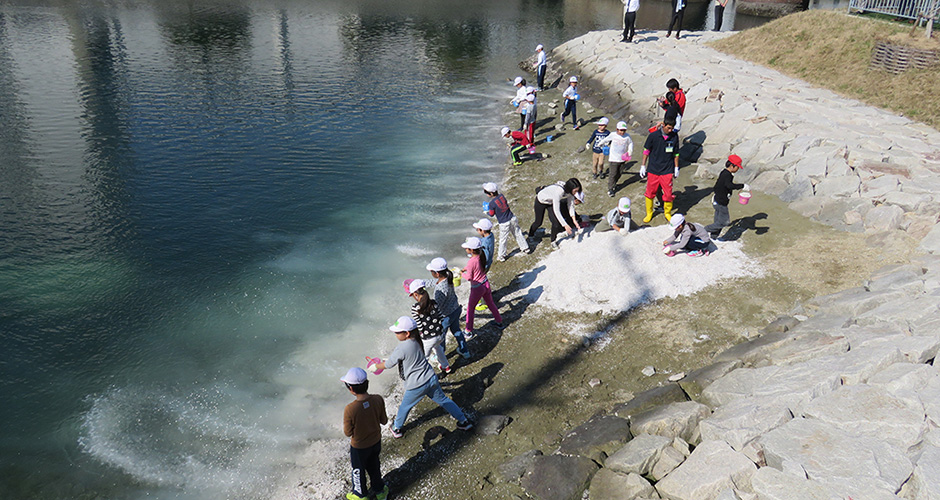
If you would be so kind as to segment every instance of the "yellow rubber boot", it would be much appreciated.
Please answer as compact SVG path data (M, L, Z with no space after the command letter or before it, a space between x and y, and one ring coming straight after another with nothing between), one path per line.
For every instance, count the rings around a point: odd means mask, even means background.
M665 202L663 203L664 213L665 218L666 216L667 222L671 220L672 214L673 202Z
M646 214L643 220L644 223L649 223L653 216L653 205L654 201L650 198L645 198Z

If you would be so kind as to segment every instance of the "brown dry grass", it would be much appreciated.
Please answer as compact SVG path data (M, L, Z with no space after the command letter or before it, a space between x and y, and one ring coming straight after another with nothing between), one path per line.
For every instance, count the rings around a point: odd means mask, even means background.
M875 70L867 70L875 40L890 38L894 42L907 38L911 28L902 25L831 11L813 10L790 15L712 43L716 49L774 69L863 102L890 110L940 129L940 68L910 71L897 75ZM915 36L918 48L925 42L923 30L918 30Z

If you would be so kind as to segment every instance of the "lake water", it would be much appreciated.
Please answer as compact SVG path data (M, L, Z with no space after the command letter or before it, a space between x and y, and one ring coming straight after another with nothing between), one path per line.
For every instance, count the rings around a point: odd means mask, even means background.
M514 91L508 81L538 42L551 47L591 29L620 28L621 3L580 0L449 2L427 0L267 1L243 2L6 2L0 5L0 393L0 498L263 498L310 442L338 438L342 406L349 400L337 377L390 340L385 327L409 307L400 280L425 276L424 264L434 256L455 257L479 212L481 182L501 179L507 152L498 135Z

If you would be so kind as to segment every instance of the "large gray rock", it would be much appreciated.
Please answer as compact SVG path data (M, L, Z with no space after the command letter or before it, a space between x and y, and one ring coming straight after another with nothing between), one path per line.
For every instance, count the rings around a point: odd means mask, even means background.
M775 428L779 427L793 418L792 414L789 409L789 403L786 397L760 397L739 399L719 407L711 416L700 422L700 430L703 441L721 440L727 443L737 451L742 451L749 442Z
M916 364L903 362L893 364L869 378L868 384L872 386L881 386L889 393L893 395L902 395L906 397L910 393L922 389L930 380L938 375L936 367L926 364Z
M618 416L624 418L628 418L632 416L646 411L654 407L666 405L671 403L687 401L688 398L682 388L677 383L667 383L667 384L644 391L637 394L629 401L615 407L613 413Z
M853 436L830 424L814 419L796 418L759 438L758 442L768 466L779 469L796 464L804 469L808 479L842 484L849 483L863 486L872 490L880 490L895 493L913 472L913 465L903 452L879 439L874 438Z
M880 205L870 210L865 216L864 223L866 228L875 231L886 231L899 229L903 220L904 210L898 206L888 205Z
M663 450L658 459L651 469L649 476L655 481L659 481L678 467L688 457L676 448L670 446Z
M664 450L672 445L673 439L664 436L645 434L640 434L607 458L605 467L624 474L631 473L648 475Z
M841 500L845 497L836 497L825 487L819 483L793 474L785 473L772 467L762 467L750 478L753 490L761 500Z
M870 377L883 370L894 363L905 361L904 357L897 348L886 344L877 344L859 347L839 356L827 356L811 360L795 366L806 365L807 371L824 371L831 374L836 374L843 385L854 385L867 382Z
M857 385L843 387L829 394L819 397L804 406L802 413L805 418L817 419L830 424L852 435L879 439L905 452L921 441L927 429L924 406L915 398L898 398L880 386Z
M663 407L654 408L631 418L632 428L636 434L653 434L673 438L678 437L690 443L696 443L698 439L697 429L699 421L708 416L711 412L707 406L693 401L673 403Z
M644 478L636 474L622 474L603 467L593 478L590 485L590 498L595 500L614 499L632 500L642 498L648 498L656 494L654 487Z
M520 480L527 471L531 470L534 464L536 457L543 456L541 450L533 449L515 457L499 465L497 469L502 479L507 482L516 483Z
M933 254L940 254L940 224L936 224L928 233L927 236L922 239L918 249Z
M596 416L571 431L563 438L558 451L563 454L570 455L579 455L590 458L602 464L608 455L621 447L631 439L630 422L626 419L614 416Z
M934 446L930 446L926 448L918 459L911 478L908 485L909 496L904 497L912 500L933 500L940 499L940 448Z
M656 484L656 489L662 498L673 500L712 500L727 488L751 489L750 477L757 471L757 467L744 455L735 451L724 441L703 441L684 463Z
M702 391L719 378L737 368L741 367L742 363L738 360L729 361L714 363L708 366L690 372L681 380L678 383L688 396L694 400L700 398Z
M534 458L531 469L522 478L520 483L528 495L539 500L581 500L582 494L599 467L594 461L584 457L557 455L543 455Z
M920 398L924 405L926 416L933 426L940 427L940 374L929 379L925 385L915 391Z
M821 180L815 187L815 196L825 198L858 196L861 183L859 177L855 175L844 175L846 176L830 177Z
M924 280L924 269L920 266L912 264L898 265L886 266L878 270L872 274L871 278L864 283L864 287L870 291L895 290L899 289L912 295L922 293L924 290L923 278Z
M871 292L862 287L855 287L830 294L816 297L804 303L802 307L812 310L820 310L830 315L841 315L854 317L876 308L881 305L893 301L909 297L906 293L896 290L888 290Z
M843 336L832 336L820 333L815 333L804 336L770 351L766 360L755 363L755 366L770 365L782 366L801 362L822 356L841 354L849 350L849 341Z
M779 195L785 191L789 185L785 179L785 174L781 171L771 170L759 173L756 177L750 184L753 189L772 195ZM940 253L940 244L938 244L938 253Z
M814 190L812 180L808 177L801 174L791 180L788 186L778 197L783 201L789 203L805 198L810 197L814 195Z
M810 332L802 330L798 332L787 332L785 331L765 333L755 338L731 347L715 356L713 362L720 363L738 361L745 366L752 366L768 358L770 352L779 348L784 344L792 342Z
M702 401L714 407L726 404L739 399L762 397L775 398L786 397L788 406L792 412L798 413L805 402L833 391L840 385L840 373L810 361L782 367L770 366L753 369L744 368L736 370L717 380L702 393Z
M935 317L940 314L940 297L925 295L920 295L913 298L897 300L882 304L871 310L859 315L856 319L858 325L867 325L881 323L897 323L908 325L922 318L929 317Z

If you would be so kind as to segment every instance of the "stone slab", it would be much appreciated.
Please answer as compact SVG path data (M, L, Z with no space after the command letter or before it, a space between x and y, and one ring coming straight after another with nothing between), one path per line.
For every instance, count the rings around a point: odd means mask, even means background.
M638 434L646 433L674 438L678 437L693 444L697 441L697 436L698 423L704 418L710 415L711 411L707 406L693 401L673 403L663 407L658 407L631 417L631 428Z
M640 434L608 457L605 463L605 467L624 474L633 473L643 475L649 474L653 466L658 460L663 451L673 443L673 439L664 436L645 434Z
M602 464L608 455L621 447L631 439L630 422L626 419L614 416L605 415L594 417L567 433L560 443L558 452L567 455L580 455L591 459Z
M662 498L672 500L712 500L726 489L735 487L745 490L751 490L751 476L757 471L757 467L744 455L735 451L724 441L703 441L692 453L684 463L656 484L656 489Z
M763 397L761 398L745 398L730 402L717 408L712 415L700 422L700 430L703 441L714 440L721 440L727 443L736 451L742 451L748 443L766 433L784 424L794 417L789 409L790 405L786 397Z
M671 403L687 401L688 397L679 385L675 383L665 383L667 384L638 393L628 402L618 405L613 409L613 413L618 416L624 418L628 418L657 406L667 405Z
M603 468L597 472L591 482L589 492L590 498L598 500L609 499L615 499L632 500L649 497L656 494L653 486L644 478L636 474L622 474L607 468Z
M561 455L544 455L534 457L531 467L521 479L520 483L528 495L539 500L580 500L591 479L600 467L595 462L587 458Z

